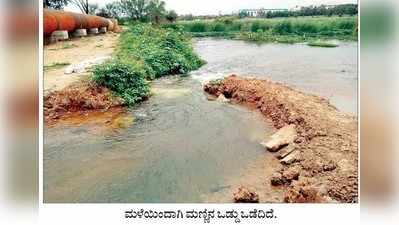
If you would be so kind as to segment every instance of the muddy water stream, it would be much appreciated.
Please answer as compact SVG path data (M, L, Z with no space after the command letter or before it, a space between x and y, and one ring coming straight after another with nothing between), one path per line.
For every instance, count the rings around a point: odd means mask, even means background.
M357 111L357 42L338 42L340 47L334 48L311 47L304 44L262 44L239 41L231 41L220 39L196 39L196 51L209 63L199 70L193 73L196 78L204 81L223 76L227 74L235 73L241 76L247 76L268 79L286 84L290 86L306 92L315 94L326 98L341 111L355 115Z
M206 39L195 40L196 51L209 63L186 78L173 76L157 80L152 84L154 95L147 101L128 110L114 110L104 113L92 113L74 116L53 126L44 128L44 202L112 202L116 203L187 202L226 202L230 197L230 191L237 182L232 180L236 177L243 177L247 173L258 173L268 168L267 162L273 163L272 157L266 153L258 143L274 131L270 124L260 115L243 107L212 101L208 101L201 88L201 82L228 73L235 73L273 79L328 97L340 110L355 113L356 97L356 44L344 44L335 49L312 48L304 45L283 45L277 44L259 45L237 41ZM261 173L257 182L261 186L264 182ZM268 196L272 199L280 196Z

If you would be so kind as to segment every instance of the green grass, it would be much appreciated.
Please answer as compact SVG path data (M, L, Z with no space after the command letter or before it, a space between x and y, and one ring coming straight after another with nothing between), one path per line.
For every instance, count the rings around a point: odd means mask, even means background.
M49 65L44 65L43 69L45 70L43 71L47 71L57 69L62 68L66 66L70 65L70 63L64 62L61 63L57 62L55 63L53 63Z
M331 48L338 47L338 45L336 44L325 42L317 41L313 41L315 42L308 42L307 44L308 46L317 47L322 47Z
M144 24L133 24L128 30L121 34L113 59L102 64L94 67L92 79L98 84L108 88L123 99L126 105L133 105L141 101L150 96L149 85L146 80L149 80L168 75L177 74L185 74L192 70L198 69L204 62L195 54L191 44L190 37L185 34L182 30L176 29L167 29Z
M220 37L233 38L235 37L235 33L229 32L199 32L197 33L191 33L189 34L193 37Z
M266 42L271 41L275 41L283 43L288 43L312 40L321 38L326 39L357 40L357 16L331 17L320 16L318 17L299 17L264 19L219 19L209 20L179 21L178 24L182 29L190 33L195 37L218 36L254 41L261 41ZM282 38L282 36L287 36L287 38Z
M93 72L92 78L98 85L104 86L108 88L123 99L125 105L133 105L139 102L144 100L148 97L150 93L150 89L148 84L144 77L145 77L144 71L136 65L128 62L124 62L120 60L114 59L94 67Z
M78 45L71 43L73 44L69 43L64 43L61 49L69 49L79 47Z
M128 31L122 34L120 38L120 42L116 52L116 57L128 61L134 62L140 65L147 71L146 76L147 79L152 79L173 74L184 74L196 69L197 69L205 63L194 53L191 43L190 37L185 34L182 30L176 29L166 29L147 25L137 24L130 27Z

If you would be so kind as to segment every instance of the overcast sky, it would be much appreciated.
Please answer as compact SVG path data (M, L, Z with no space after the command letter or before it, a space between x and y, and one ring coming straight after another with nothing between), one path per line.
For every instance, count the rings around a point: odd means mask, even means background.
M292 8L298 5L300 6L319 5L324 4L328 5L333 4L357 3L357 0L163 0L166 2L166 6L168 10L173 9L179 14L207 15L214 14L223 13L230 13L234 11L238 11L239 9L256 8ZM116 1L114 0L89 0L90 3L97 3L101 6L103 6L107 3ZM75 11L77 10L70 7L67 7L67 10L71 10Z

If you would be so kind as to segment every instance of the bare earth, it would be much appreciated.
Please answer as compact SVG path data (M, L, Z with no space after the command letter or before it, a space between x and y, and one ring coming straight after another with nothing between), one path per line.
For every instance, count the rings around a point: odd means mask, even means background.
M102 35L79 38L44 46L44 65L49 66L55 63L68 63L72 65L79 63L85 60L106 56L111 56L116 46L119 34L113 33L108 33ZM64 71L67 66L62 66L64 67L52 68L44 71L44 90L46 94L51 91L60 90L73 83L82 79L85 80L90 73L84 72L82 73L64 74Z
M338 202L347 203L358 202L358 153L357 118L340 112L325 99L312 95L300 92L284 85L265 80L239 78L235 74L222 80L211 82L203 87L206 92L217 97L222 94L235 103L239 103L260 111L266 118L270 119L275 127L279 129L293 124L298 135L293 143L274 153L267 152L264 154L274 154L277 159L283 151L291 149L296 152L289 155L291 162L278 164L268 162L260 163L255 161L254 165L259 164L257 173L246 174L245 186L257 192L260 202L273 202L277 201L294 202ZM284 188L284 198L271 199L268 193L275 187ZM273 175L263 168L266 163L275 168ZM251 176L259 176L259 171L265 171L259 179ZM259 180L263 180L262 186L258 184Z

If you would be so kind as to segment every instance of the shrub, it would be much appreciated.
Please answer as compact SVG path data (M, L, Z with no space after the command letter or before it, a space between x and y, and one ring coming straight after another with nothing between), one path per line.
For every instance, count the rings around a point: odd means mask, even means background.
M130 28L130 30L121 35L121 39L116 56L125 61L136 61L142 68L145 72L147 80L167 75L176 74L184 74L192 70L198 69L204 62L195 54L188 37L180 30L166 29L158 28L147 25L140 24Z
M189 38L185 34L180 26L175 26L168 28L157 27L146 24L134 24L125 32L121 34L114 59L94 67L92 78L97 84L106 87L116 94L121 97L126 105L132 105L145 99L151 93L146 79L153 79L161 76L173 74L184 74L192 70L197 69L204 63L194 52Z
M184 26L181 25L176 23L166 23L168 24L164 24L163 23L162 28L169 29L167 28L172 29L178 31L182 31L184 30Z
M353 30L355 26L356 26L355 21L340 21L338 24L338 28L341 29Z
M242 24L241 23L233 22L229 28L230 31L240 31L242 27Z
M106 87L121 97L126 105L132 105L141 101L147 98L150 93L149 85L148 84L144 77L145 71L141 67L130 62L124 62L120 60L111 60L99 65L94 67L93 72L92 79L98 84Z
M293 29L292 30L292 25L290 21L284 21L277 23L273 28L273 32L276 34L288 34L292 33Z
M221 23L216 23L213 28L213 31L216 32L224 32L226 29L225 25Z
M312 23L299 23L295 25L295 31L302 34L303 33L316 33L318 32L318 28L316 24Z
M208 31L206 29L206 25L205 23L196 21L195 23L194 21L193 25L192 23L190 28L189 31L192 32L204 32Z
M300 37L296 38L289 38L289 42L296 39L303 41L303 37L309 38L310 37L325 38L344 39L356 40L357 36L356 35L357 30L356 17L302 17L263 19L236 19L232 17L227 18L219 18L212 20L180 21L179 24L183 26L185 31L191 32L191 35L198 37L221 36L221 32L226 37L235 37L239 36L243 39L248 36L252 41L254 36L256 40L260 39L263 41L276 41L276 38L270 38L269 35L275 35L279 36L286 35L296 35ZM260 30L267 34L258 35L256 34L246 34L247 32L258 33ZM281 39L277 38L277 42Z
M261 27L260 22L256 21L252 23L251 27L251 31L253 32L257 32Z

